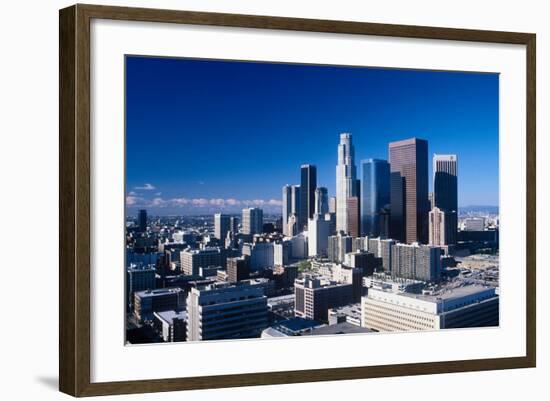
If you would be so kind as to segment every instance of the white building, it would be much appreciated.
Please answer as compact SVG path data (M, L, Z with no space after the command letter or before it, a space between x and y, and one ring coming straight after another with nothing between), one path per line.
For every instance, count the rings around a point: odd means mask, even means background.
M484 231L485 227L485 218L481 217L473 217L471 218L467 218L463 220L462 229L465 231Z
M250 268L252 271L264 269L275 265L274 260L274 243L270 242L257 242L253 243L247 243L243 244L242 253L244 255L248 255L250 258Z
M495 293L495 289L478 285L465 285L454 288L447 288L436 293L417 294L407 293L397 293L373 288L369 289L367 295L362 297L362 326L382 332L403 331L436 330L448 328L475 327L497 326L499 322L499 298Z
M214 227L215 225L214 233L215 237L220 240L225 240L228 232L230 231L230 221L231 217L229 215L218 213L214 214Z
M326 257L328 249L328 239L330 232L330 221L326 221L320 214L315 214L312 219L309 219L308 224L308 257Z
M348 214L348 198L356 195L356 168L354 162L355 153L352 141L352 135L348 133L340 133L340 142L338 146L338 163L336 167L336 230L348 233L349 229Z

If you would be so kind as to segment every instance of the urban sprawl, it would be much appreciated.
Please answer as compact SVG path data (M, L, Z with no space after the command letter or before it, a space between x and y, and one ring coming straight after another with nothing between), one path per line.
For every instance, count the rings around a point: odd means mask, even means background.
M244 208L240 214L218 213L212 215L150 216L144 208L126 219L126 341L130 344L142 343L302 336L334 334L432 330L454 328L499 326L498 207L458 208L458 162L456 154L433 155L432 192L429 192L428 141L414 138L388 143L388 160L368 159L360 161L358 175L351 133L341 133L337 151L336 194L330 197L326 187L318 186L316 166L308 164L300 166L300 184L282 187L282 213L268 214L258 207Z

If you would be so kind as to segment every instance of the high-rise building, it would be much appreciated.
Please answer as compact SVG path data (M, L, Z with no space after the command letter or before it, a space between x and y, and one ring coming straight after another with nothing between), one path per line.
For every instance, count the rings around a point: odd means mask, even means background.
M458 220L458 214L457 161L457 155L439 155L435 154L433 157L433 205L432 209L436 208L445 213L444 218L445 223L444 228L446 235L444 245L455 245L457 240Z
M341 133L338 148L338 163L336 167L336 231L342 231L345 233L349 233L348 210L348 204L347 199L356 195L356 168L354 162L355 154L354 147L352 143L352 135L349 133Z
M408 243L418 242L427 244L428 236L428 215L429 211L428 188L428 141L416 138L389 143L390 181L390 200L391 204L390 221L390 237L397 240Z
M315 191L315 209L314 213L324 216L325 214L329 212L328 192L326 187L317 187Z
M230 216L225 214L217 213L214 216L214 227L215 225L214 233L215 237L220 240L226 240L227 234L231 229L231 225Z
M433 184L434 188L433 193L433 199L434 207L436 207L443 211L458 211L458 200L457 177L457 155L442 155L434 154L433 159Z
M336 209L337 211L336 204L336 196L335 198L334 196L329 198L329 213L333 213L336 214Z
M288 236L288 219L292 213L291 208L292 210L292 195L291 186L287 184L287 185L283 186L282 191L282 220L283 234Z
M249 235L258 234L262 233L263 225L263 210L259 208L246 208L242 210L242 232Z
M429 213L429 244L436 246L444 246L456 244L457 236L457 220L456 211L443 211L435 206Z
M386 160L374 159L361 160L361 227L362 235L387 237L389 235L388 231L388 218L390 206L390 165Z
M308 226L308 257L326 257L328 249L328 240L330 233L330 221L325 220L325 218L319 214L315 214L312 219L309 219Z
M299 225L299 232L305 229L307 230L308 219L312 218L315 210L315 190L317 186L317 171L316 166L307 164L301 166L300 204L300 211L298 215Z
M231 216L230 219L230 230L232 234L237 234L239 230L238 228L239 224L239 218L235 216Z
M407 278L431 282L439 279L441 272L441 248L427 245L423 245L416 243L410 244L403 244L399 243L391 246L391 275L398 277Z
M227 282L237 282L249 278L250 271L249 256L244 255L240 257L227 258L226 268L227 274Z
M198 288L192 288L187 297L187 341L194 341L261 337L261 333L268 325L268 318L267 299L262 288L256 285L242 284L217 283Z
M355 196L347 197L347 212L348 232L351 237L355 238L360 236L360 212L359 197Z
M138 227L140 232L146 232L147 230L147 212L145 209L141 209L138 213Z

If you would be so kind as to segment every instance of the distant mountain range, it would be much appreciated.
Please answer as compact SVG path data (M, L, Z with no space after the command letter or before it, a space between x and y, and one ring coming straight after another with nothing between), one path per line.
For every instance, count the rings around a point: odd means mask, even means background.
M498 214L499 212L499 208L498 206L490 205L470 205L468 206L459 206L459 213L479 213Z

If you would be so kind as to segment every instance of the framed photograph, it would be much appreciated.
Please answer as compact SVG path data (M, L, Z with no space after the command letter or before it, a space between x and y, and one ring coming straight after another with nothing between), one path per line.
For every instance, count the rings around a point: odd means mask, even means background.
M534 367L536 363L535 264L535 34L86 5L75 5L60 11L60 391L76 396L134 393Z

